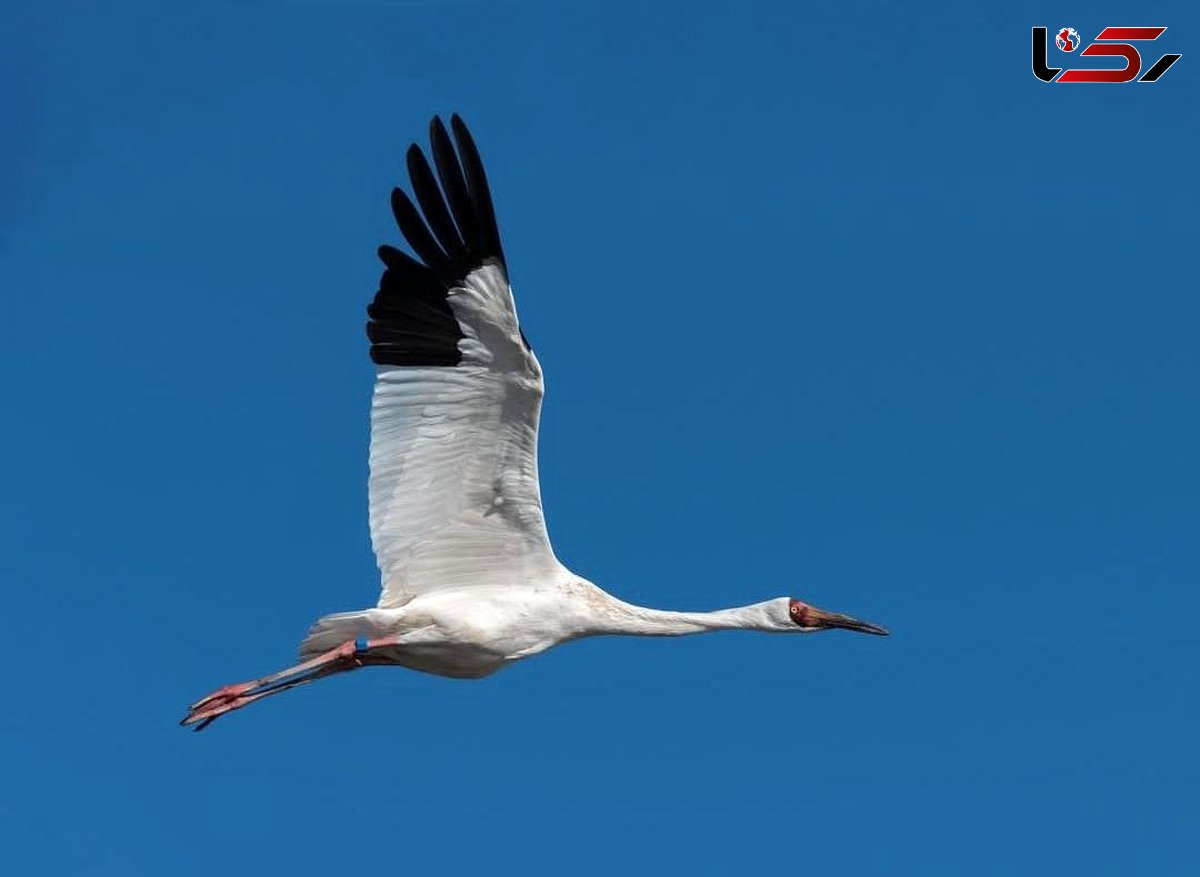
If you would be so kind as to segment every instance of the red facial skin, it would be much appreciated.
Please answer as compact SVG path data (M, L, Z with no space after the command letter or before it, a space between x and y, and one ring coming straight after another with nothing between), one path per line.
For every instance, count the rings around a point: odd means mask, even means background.
M810 607L798 600L791 599L789 607L790 616L795 623L802 627L815 627L810 618Z
M880 626L842 614L818 609L795 599L789 599L789 614L793 622L805 631L835 629L843 629L887 637L888 631Z

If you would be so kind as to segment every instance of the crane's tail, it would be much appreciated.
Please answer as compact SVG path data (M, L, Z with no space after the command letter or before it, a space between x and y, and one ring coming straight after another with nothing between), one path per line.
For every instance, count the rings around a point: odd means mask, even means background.
M299 649L300 660L307 660L322 654L350 640L367 639L378 637L387 633L373 617L375 610L364 610L331 614L322 617L313 624Z

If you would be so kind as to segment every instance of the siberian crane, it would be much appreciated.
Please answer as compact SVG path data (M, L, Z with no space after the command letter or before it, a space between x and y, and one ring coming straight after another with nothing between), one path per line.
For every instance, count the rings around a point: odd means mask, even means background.
M538 422L543 392L543 369L520 328L488 185L476 146L462 119L453 115L449 133L439 117L431 121L432 166L416 143L406 153L414 201L399 188L392 190L391 209L413 256L385 244L378 251L385 268L368 314L367 333L376 375L371 411L369 518L372 543L382 575L382 591L376 607L319 618L300 646L301 663L276 673L222 688L194 703L181 723L200 731L220 716L291 688L369 665L396 665L448 677L479 678L567 641L598 635L670 636L733 629L795 634L838 628L885 636L885 628L786 597L712 612L663 611L623 602L567 568L556 558L548 538L540 496L537 461Z

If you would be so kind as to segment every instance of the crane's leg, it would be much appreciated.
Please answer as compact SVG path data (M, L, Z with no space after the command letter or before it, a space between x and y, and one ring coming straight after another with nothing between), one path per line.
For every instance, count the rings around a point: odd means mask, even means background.
M255 680L225 686L191 705L188 714L179 724L187 726L194 725L194 730L200 731L221 716L268 696L335 674L352 670L373 662L369 655L371 649L395 644L395 636L369 640L350 640L337 647L300 664Z

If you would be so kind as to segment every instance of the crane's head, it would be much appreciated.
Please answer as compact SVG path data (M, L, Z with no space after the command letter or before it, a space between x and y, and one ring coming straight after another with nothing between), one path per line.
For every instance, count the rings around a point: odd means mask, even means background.
M793 598L788 598L788 614L790 622L796 626L800 632L810 632L838 628L883 636L887 636L889 632L883 627L853 618L847 615L825 611Z

